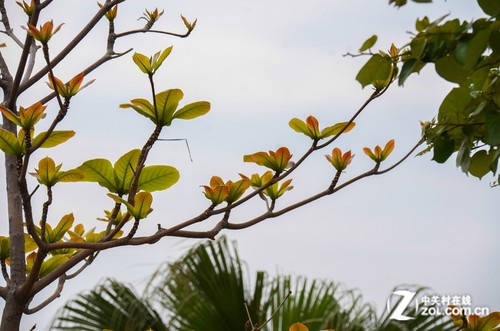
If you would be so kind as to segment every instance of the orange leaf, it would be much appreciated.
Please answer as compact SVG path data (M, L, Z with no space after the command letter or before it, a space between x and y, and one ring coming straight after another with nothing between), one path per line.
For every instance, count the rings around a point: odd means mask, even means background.
M294 323L289 329L289 331L309 331L309 330L304 324L300 323Z
M313 138L316 139L317 139L320 133L319 130L319 123L317 119L313 116L311 115L307 117L306 122L308 128L311 133Z

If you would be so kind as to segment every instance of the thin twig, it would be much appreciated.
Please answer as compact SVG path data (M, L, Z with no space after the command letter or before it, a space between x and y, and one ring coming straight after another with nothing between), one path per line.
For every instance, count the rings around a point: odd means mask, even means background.
M246 302L244 302L244 305L246 313L248 318L248 322L250 325L252 330L256 330L255 329L254 325L252 321L251 314L250 314L248 306Z
M156 140L161 141L185 141L189 157L191 162L194 162L192 156L189 145L188 140L185 138L159 138Z
M260 326L256 329L254 330L259 330L261 329L270 322L283 306L286 301L290 296L292 293L292 291L289 291L285 297L280 304L269 318Z
M84 271L87 267L91 265L94 259L94 255L92 255L85 260L84 260L85 262L79 269L72 273L67 275L66 278L68 280L72 279L76 277Z

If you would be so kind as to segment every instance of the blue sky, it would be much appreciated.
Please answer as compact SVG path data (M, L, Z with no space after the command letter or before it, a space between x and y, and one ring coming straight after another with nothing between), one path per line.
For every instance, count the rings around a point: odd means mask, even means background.
M426 15L433 20L445 14L466 19L481 16L474 1L440 1L432 5L411 4L398 10L383 1L340 0L296 1L188 1L148 1L148 8L165 8L165 13L157 28L182 31L181 13L189 19L198 18L198 25L191 37L182 40L161 36L135 36L117 43L117 51L134 47L135 51L150 54L174 44L173 52L158 73L157 89L182 88L186 102L208 99L213 105L209 114L194 121L174 123L162 137L188 139L194 162L190 162L184 142L163 142L154 147L149 164L169 163L181 170L181 181L169 190L155 195L154 212L144 223L141 234L154 233L157 222L168 226L196 215L208 206L199 185L207 184L212 174L235 180L240 172L248 174L261 171L258 167L242 163L242 155L287 145L296 158L308 148L309 139L289 129L287 122L292 118L315 115L323 126L346 120L372 91L364 89L353 79L365 59L342 57L346 52L355 52L366 38L377 33L380 39L375 48L388 49L392 41L400 46L408 40L416 18ZM237 240L241 257L247 262L251 271L262 270L335 280L362 292L366 301L375 303L381 310L394 285L417 284L428 286L442 294L471 295L473 305L500 309L498 234L500 230L497 208L500 190L488 188L491 176L480 181L467 177L454 167L453 160L442 166L432 162L429 155L412 158L391 173L362 181L330 197L279 218L267 221L247 230L224 233L231 239ZM149 121L129 110L118 109L118 105L138 97L149 97L146 78L133 66L130 56L125 56L91 74L97 81L74 99L70 115L60 127L77 130L77 136L65 145L40 153L39 158L50 155L66 169L77 166L88 158L106 157L113 161L130 149L141 147L153 127ZM403 156L420 137L419 121L432 119L451 85L437 78L431 66L417 76L411 77L404 88L395 87L369 107L357 122L357 126L335 145L344 150L351 149L356 156L344 175L346 179L368 169L372 165L361 147L381 145L394 137L397 147L387 162ZM142 286L145 278L163 261L172 261L197 241L167 238L155 246L107 251L77 280L69 282L61 298L43 311L25 319L25 329L38 322L39 329L74 292L90 288L106 275ZM54 220L71 211L88 228L102 225L95 221L112 204L101 187L84 183L56 187L53 210ZM327 186L333 173L321 151L313 157L293 176L295 189L287 193L281 205L292 203ZM66 23L55 38L54 53L78 30L95 9L94 3L74 2L62 5L45 17ZM68 80L78 68L87 66L86 56L97 57L104 51L105 42L100 35L106 28L104 21L78 53L56 70L56 75ZM135 19L140 16L145 2L135 2L120 6L117 24L121 32L125 25L143 25ZM256 204L235 213L234 221L243 220L263 206ZM23 96L27 105L48 90L43 87ZM76 15L63 19L69 8ZM18 12L17 6L9 4L7 9ZM0 229L4 234L7 230L2 222ZM35 200L43 202L40 194Z

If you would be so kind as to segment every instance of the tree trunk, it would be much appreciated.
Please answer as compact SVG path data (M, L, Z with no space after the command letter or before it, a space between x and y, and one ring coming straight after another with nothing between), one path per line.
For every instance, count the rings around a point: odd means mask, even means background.
M15 291L26 281L25 247L24 231L22 201L17 178L16 158L10 155L5 155L6 184L10 245L10 278L7 283L7 289L8 293L5 299L5 305L0 326L0 331L18 331L23 314L24 304L15 299ZM15 133L15 126L4 118L3 128Z
M23 315L23 309L24 305L19 303L14 297L13 293L9 293L5 301L5 306L3 311L2 318L0 326L0 331L19 331L20 327L21 320Z

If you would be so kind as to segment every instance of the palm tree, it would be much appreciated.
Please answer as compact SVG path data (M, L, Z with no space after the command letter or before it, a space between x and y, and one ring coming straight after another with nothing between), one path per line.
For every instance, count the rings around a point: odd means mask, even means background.
M181 331L213 330L224 331L252 330L279 331L287 330L293 323L300 322L306 324L311 331L329 329L340 331L405 331L450 331L454 329L451 320L438 317L417 315L413 321L400 323L389 319L390 314L384 314L378 319L373 306L362 302L362 296L355 291L343 289L340 285L331 281L309 280L303 277L282 276L272 277L263 272L257 272L252 286L247 271L236 250L224 237L217 241L205 242L193 248L175 263L162 265L151 277L144 295L140 297L131 290L131 286L109 279L88 293L81 294L63 307L53 321L51 330L70 330L101 331L105 329L116 331L141 331L149 329L156 331L168 330Z

